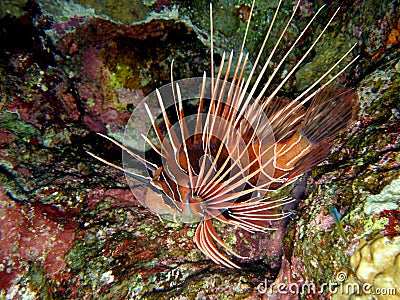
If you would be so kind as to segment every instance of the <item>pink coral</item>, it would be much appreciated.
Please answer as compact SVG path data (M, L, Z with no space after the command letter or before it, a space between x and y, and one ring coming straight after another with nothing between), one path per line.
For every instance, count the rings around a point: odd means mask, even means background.
M23 274L27 265L30 260L41 263L43 267L49 275L54 275L60 272L66 268L66 264L64 256L69 249L75 236L74 232L77 226L77 222L71 221L72 217L70 212L62 211L52 206L39 203L21 203L13 201L3 193L1 186L0 188L0 200L1 212L0 216L1 220L0 253L2 268L0 272L0 289L6 289L11 285L13 281Z

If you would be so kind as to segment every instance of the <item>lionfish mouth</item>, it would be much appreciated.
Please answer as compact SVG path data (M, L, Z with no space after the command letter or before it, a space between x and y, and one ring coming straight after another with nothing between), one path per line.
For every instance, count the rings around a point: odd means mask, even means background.
M299 67L330 25L338 11L335 12L311 46L268 96L266 92L281 66L320 12L321 8L301 32L288 51L274 69L262 87L260 83L299 6L299 1L275 45L262 66L261 73L254 75L280 8L282 1L280 1L250 73L245 75L249 62L244 50L250 19L248 19L245 34L236 65L232 64L234 53L224 54L216 75L214 71L213 44L212 7L210 3L211 43L211 77L193 78L174 81L171 68L171 83L158 89L145 98L137 107L126 126L124 142L134 141L135 151L106 136L99 134L122 148L124 167L117 166L89 152L91 156L125 173L129 185L136 199L158 216L189 223L194 222L198 224L194 240L199 249L216 263L231 268L240 268L221 249L241 259L219 236L213 225L214 219L250 232L266 232L274 229L273 222L287 217L290 213L283 211L283 206L294 200L289 197L277 200L269 198L268 194L288 184L325 159L329 153L332 140L343 130L347 128L353 117L357 99L356 94L349 89L330 84L358 58L354 59L325 83L320 83L353 51L355 44L317 80L292 101L275 97L282 87ZM161 163L153 163L145 154L149 146L161 159ZM191 114L185 112L184 103L188 101L197 101L197 109ZM310 101L307 111L303 105ZM250 12L250 18L254 7L254 0ZM250 89L250 81L254 83Z

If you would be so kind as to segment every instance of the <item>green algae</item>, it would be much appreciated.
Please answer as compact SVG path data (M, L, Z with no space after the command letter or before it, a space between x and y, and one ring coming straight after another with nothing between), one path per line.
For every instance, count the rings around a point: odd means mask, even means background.
M139 0L123 2L119 1L107 1L81 0L76 0L75 2L80 4L85 7L93 9L97 15L105 15L107 16L116 22L120 22L128 25L134 22L139 21L145 19L150 11L148 5L143 4L143 1Z
M18 1L12 0L4 0L1 5L0 14L0 19L4 17L9 14L10 15L17 18L22 17L25 13L25 11L26 5L28 1L26 0L16 0Z
M14 297L21 297L21 299L38 299L38 298L46 300L55 299L50 291L51 280L47 276L47 272L43 268L39 262L30 262L27 273L22 276L18 281L18 283L14 284L12 289L9 290L7 295L5 299L9 298L10 294L14 294Z
M120 88L124 88L126 84L126 82L131 75L132 74L132 70L130 66L126 65L117 64L115 67L116 71L111 73L110 74L109 84L110 88L116 89Z
M71 140L72 132L67 128L62 128L62 129L54 127L50 127L45 133L42 138L43 138L43 146L50 148L59 148L61 144L71 144Z
M38 129L34 126L25 122L20 118L18 113L9 111L4 111L0 113L0 126L4 129L17 135L21 140L25 142L29 142L31 138L40 138L40 133Z
M389 222L388 218L384 217L380 218L374 218L373 216L369 216L365 218L363 222L364 224L363 232L363 236L367 237L383 231L388 224Z
M66 260L67 264L71 269L76 270L81 270L87 265L88 261L88 259L93 257L95 255L96 251L96 246L93 242L87 243L81 242L77 242L70 250L67 254L66 256Z
M221 0L213 3L213 22L214 30L221 33L226 36L230 37L234 37L239 27L239 21L238 14L236 10L235 5L232 1ZM208 29L210 28L209 16L210 14L209 10L210 6L206 1L196 1L190 6L190 10L188 12L190 15L192 22L201 28Z
M301 91L304 90L321 77L329 67L334 65L357 41L355 38L350 38L349 36L342 33L326 33L320 45L317 45L315 49L316 55L300 69L295 74L297 90ZM327 82L333 75L337 73L352 60L352 57L347 57L331 72L331 76L326 77L321 83Z

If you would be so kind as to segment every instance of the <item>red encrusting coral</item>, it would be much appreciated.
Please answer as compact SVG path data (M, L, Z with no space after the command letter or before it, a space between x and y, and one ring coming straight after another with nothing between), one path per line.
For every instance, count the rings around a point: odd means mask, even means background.
M1 262L3 266L0 272L0 290L9 288L18 278L24 274L29 267L28 263L30 260L35 261L39 261L44 269L50 277L65 270L66 266L65 255L72 246L78 224L75 220L77 211L64 211L53 206L40 203L20 203L12 200L5 194L0 185L0 198L1 216L2 222L0 222L0 246L2 257Z
M378 215L381 217L387 218L389 222L385 225L385 229L384 234L390 237L392 237L400 235L400 210L384 210Z

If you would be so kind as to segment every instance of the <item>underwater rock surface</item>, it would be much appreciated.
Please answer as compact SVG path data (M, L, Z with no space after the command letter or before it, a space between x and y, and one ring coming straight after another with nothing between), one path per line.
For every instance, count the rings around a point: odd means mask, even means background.
M376 299L386 299L393 300L400 299L396 289L400 286L400 278L398 275L400 271L400 236L392 238L384 237L379 235L367 243L363 240L356 251L350 259L350 269L340 270L345 276L344 285L353 287L337 294L333 295L332 299L348 299L350 295L360 295L358 299L370 299L370 294L376 292Z
M119 165L121 161L121 151L98 137L94 132L103 132L120 141L134 106L155 88L170 82L170 63L174 58L174 77L178 79L201 76L204 70L210 70L208 2L197 2L190 6L184 1L133 1L123 5L116 2L82 1L45 1L1 1L0 11L0 296L7 299L82 299L86 298L189 299L239 299L254 298L277 299L322 299L336 294L328 289L319 290L324 283L337 282L340 270L356 268L351 257L375 242L378 234L397 246L400 233L400 219L398 181L400 177L400 110L400 8L392 2L379 11L375 1L354 1L343 6L324 43L319 44L307 62L284 87L285 96L294 96L318 75L318 65L331 63L356 40L361 56L355 67L339 78L339 83L355 87L360 97L358 115L349 132L342 134L327 161L314 169L308 178L304 198L288 223L286 232L280 231L270 235L254 235L221 225L217 228L239 253L250 257L240 270L227 270L206 259L192 241L195 227L159 220L133 198L122 174L90 158L85 151L90 151ZM240 47L250 3L218 1L215 13L215 45L217 54ZM260 45L276 4L258 1L246 47L252 54ZM290 69L326 20L341 3L332 1L313 25L304 43L290 54L285 69ZM296 22L285 37L287 46L324 1L302 1ZM337 208L348 244L341 235L329 211L330 205ZM286 0L281 15L287 15L294 6ZM311 282L316 286L316 290L295 290ZM294 290L277 290L280 282ZM372 209L377 200L384 209ZM272 32L272 42L276 41L279 32ZM280 57L288 49L279 49ZM292 193L289 187L281 193Z

